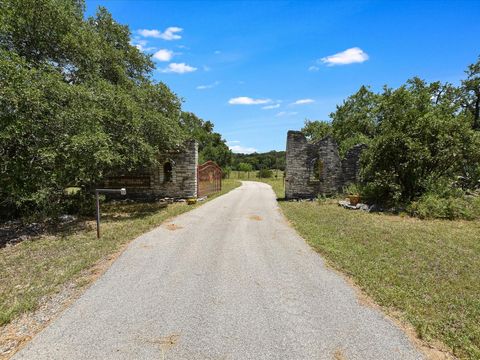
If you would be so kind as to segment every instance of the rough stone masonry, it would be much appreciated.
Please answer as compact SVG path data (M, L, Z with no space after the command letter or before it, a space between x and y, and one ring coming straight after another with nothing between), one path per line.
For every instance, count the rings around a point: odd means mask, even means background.
M126 187L128 197L147 200L153 200L166 197L173 198L188 198L197 196L197 184L198 144L196 141L192 140L186 142L182 148L158 155L158 165L152 168L143 170L139 170L134 173L116 175L107 178L104 185L111 188Z
M290 130L287 135L286 161L285 180L285 194L287 199L301 198L311 198L321 195L331 195L342 191L344 186L358 181L360 155L367 145L362 144L354 145L346 154L344 159L339 158L338 145L332 137L328 136L314 143L309 143L302 132Z

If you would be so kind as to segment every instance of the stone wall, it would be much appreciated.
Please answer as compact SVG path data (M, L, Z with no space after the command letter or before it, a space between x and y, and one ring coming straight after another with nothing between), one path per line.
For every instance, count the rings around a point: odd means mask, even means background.
M361 153L366 145L360 144L355 146L348 151L344 159L340 159L338 149L338 145L332 137L328 136L314 143L309 143L301 131L289 131L287 135L286 160L285 181L286 199L299 198L311 198L320 195L331 195L342 191L343 187L347 184L358 181L359 162Z
M358 181L358 176L360 169L360 157L363 151L368 145L362 144L357 144L347 151L344 159L342 159L342 164L343 180L344 186Z
M127 197L148 200L153 200L166 197L173 198L188 198L197 196L197 176L198 154L198 143L195 141L188 141L178 150L172 151L158 155L158 165L151 169L140 171L126 175L121 175L109 177L105 182L104 186L112 188L125 187L127 190ZM171 173L169 178L165 173L166 163L171 164Z

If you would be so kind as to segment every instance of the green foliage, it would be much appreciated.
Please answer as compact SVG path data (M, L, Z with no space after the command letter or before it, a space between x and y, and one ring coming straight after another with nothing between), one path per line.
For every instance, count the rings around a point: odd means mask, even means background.
M465 191L460 188L458 181L452 181L446 178L441 178L427 183L426 191L418 200L413 202L409 205L407 210L411 215L419 217L423 219L428 218L436 218L453 220L458 219L473 220L480 219L480 196L467 195Z
M322 121L315 121L305 120L304 126L301 130L309 141L314 141L322 139L328 135L331 135L333 131L332 126L330 122Z
M451 196L445 197L437 194L427 193L420 197L417 201L412 202L408 208L409 213L414 216L424 219L433 218L446 219L453 220L457 219L474 220L480 220L480 197L468 197L464 196L460 197Z
M306 121L302 131L310 141L316 141L321 139L328 135L332 135L338 144L340 156L344 156L347 151L356 144L369 144L371 140L376 134L378 122L377 113L380 97L379 95L372 92L366 87L362 86L356 93L346 99L341 105L337 106L336 111L330 114L332 122L320 121Z
M348 184L345 188L344 186L343 192L346 194L353 195L359 195L361 192L360 188L357 184L351 183L352 184Z
M243 171L248 172L253 170L253 166L251 164L247 163L239 163L237 168L238 168L239 171Z
M107 174L118 169L128 171L154 165L158 152L178 147L189 135L181 125L181 101L165 84L152 82L150 78L153 68L151 59L130 44L130 32L128 27L118 24L105 8L100 8L94 17L84 20L83 15L85 6L83 1L55 0L3 0L0 16L0 195L0 215L16 216L36 213L44 216L51 215L72 207L72 199L65 199L64 188L77 185L86 193ZM78 199L77 210L82 208L82 201Z
M377 116L377 112L379 100L379 96L371 91L363 85L356 93L346 99L342 105L338 106L335 112L331 114L333 136L339 145L339 152L342 157L348 149L355 145L360 143L369 144L370 140L376 135L378 121Z
M214 126L212 122L203 120L190 112L182 112L180 122L183 129L189 136L189 137L197 140L199 144L199 162L202 163L210 160L215 162L225 170L232 162L232 153L219 133L213 131Z
M269 169L260 169L258 172L257 177L260 178L272 178L273 176L273 171Z
M271 151L264 153L242 154L233 154L232 163L233 169L237 170L242 171L239 167L239 163L247 163L251 165L253 169L257 170L264 169L272 169L285 170L285 151Z
M411 213L424 217L460 218L475 218L475 201L464 197L465 191L480 188L480 131L480 93L480 60L469 66L466 72L467 77L459 88L438 82L428 83L418 78L413 78L397 89L385 88L377 95L364 86L346 100L330 115L332 122L307 121L302 130L309 140L318 140L330 133L339 145L339 152L342 157L354 144L363 143L368 145L361 158L361 192L364 199L387 206L403 206L411 204ZM450 192L441 191L447 181Z
M475 64L470 64L466 72L468 78L462 81L462 85L464 106L467 112L472 118L472 127L477 130L480 130L480 56Z
M428 84L415 77L396 90L385 88L377 110L378 122L377 133L363 156L362 178L368 184L367 188L382 202L396 205L410 202L425 193L428 184L442 178L453 178L460 175L470 181L471 173L467 171L472 165L477 167L480 162L480 146L478 133L472 130L470 122L465 115L459 114L460 110L459 103L455 101L456 97L455 89L449 85L441 85L437 83Z

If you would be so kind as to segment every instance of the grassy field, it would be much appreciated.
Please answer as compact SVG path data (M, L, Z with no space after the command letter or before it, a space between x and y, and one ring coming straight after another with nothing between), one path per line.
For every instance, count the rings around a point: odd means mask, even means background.
M183 203L177 203L170 205L166 208L160 208L158 204L125 204L113 206L104 205L102 212L102 239L96 239L95 224L93 219L54 235L48 235L25 241L16 245L0 249L0 325L6 324L21 314L35 310L42 298L57 293L67 283L74 282L79 286L84 286L90 279L81 275L84 271L91 268L100 261L108 259L117 252L127 243L143 233L153 228L169 218L190 210L203 204L199 203L190 206ZM239 181L232 179L223 180L223 190L208 199L212 199L231 190L240 185Z
M280 205L285 215L311 246L325 257L330 265L348 275L359 287L392 315L413 325L419 337L431 343L439 340L448 346L457 357L468 359L480 359L480 223L464 221L419 220L414 218L351 211L341 208L331 201L321 202L288 202L280 201ZM283 184L280 180L265 180L273 186L279 198L284 197Z

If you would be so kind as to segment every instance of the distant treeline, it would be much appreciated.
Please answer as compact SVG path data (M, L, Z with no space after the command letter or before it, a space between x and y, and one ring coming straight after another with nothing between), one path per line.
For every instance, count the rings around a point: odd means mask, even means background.
M285 170L285 151L271 151L263 153L241 154L233 154L232 157L231 166L230 166L232 170L245 171L249 171L267 169L274 169Z

